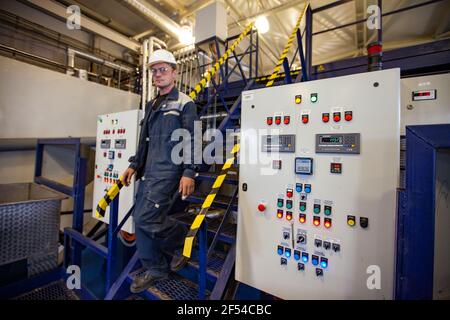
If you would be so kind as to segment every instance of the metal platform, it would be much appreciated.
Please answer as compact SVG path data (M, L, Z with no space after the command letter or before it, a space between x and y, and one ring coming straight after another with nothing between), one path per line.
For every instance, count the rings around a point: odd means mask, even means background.
M52 282L42 287L33 290L11 299L14 300L80 300L73 290L68 289L64 280L57 280L59 281Z
M198 300L198 285L176 274L170 273L168 278L163 280L158 281L151 287L145 292L143 294L147 297L151 299L166 300ZM132 282L135 276L143 273L145 269L139 269L129 275L129 281ZM210 292L207 292L207 296L209 296Z
M216 195L216 196L213 203L213 207L226 209L231 199L231 197L222 195ZM194 203L202 204L204 201L207 195L197 191L187 198L187 201ZM231 209L237 211L238 205L237 199L232 205Z

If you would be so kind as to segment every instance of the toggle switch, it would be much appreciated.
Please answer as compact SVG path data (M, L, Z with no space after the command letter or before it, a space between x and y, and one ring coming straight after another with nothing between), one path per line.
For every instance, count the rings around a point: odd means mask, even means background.
M306 234L301 233L303 234L298 234L297 237L297 243L300 244L306 244L307 240Z
M304 271L305 269L305 265L303 263L299 263L298 262L297 267L299 271Z
M323 247L325 250L329 250L331 247L331 243L327 241L324 241L323 243Z
M322 242L323 244L322 240L318 239L315 239L314 243L316 247L320 248L321 246L322 248Z
M280 264L283 265L287 265L287 259L282 257L280 260Z
M319 268L316 268L316 276L319 277L323 276L323 270Z
M334 252L338 252L342 249L341 248L340 244L334 243L332 245L332 249Z

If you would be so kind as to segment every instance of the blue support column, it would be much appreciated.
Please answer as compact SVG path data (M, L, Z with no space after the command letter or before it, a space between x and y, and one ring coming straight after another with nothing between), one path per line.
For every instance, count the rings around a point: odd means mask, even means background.
M74 170L75 174L74 179L73 190L74 206L72 228L78 232L83 233L84 210L85 190L86 179L87 163L87 159L81 156L80 152L81 146L79 143L76 147L77 148L76 155L76 161ZM72 263L76 265L81 266L81 248L78 243L74 243L73 258Z
M301 64L302 72L298 76L296 80L296 82L304 81L308 81L309 79L308 67L306 64L306 62L303 50L302 37L299 29L298 28L296 33L297 37L298 49L299 52Z
M199 299L203 301L206 297L206 284L207 262L207 223L205 218L202 224L199 231L198 241L199 245Z
M284 58L283 61L283 65L285 73L285 83L287 84L291 84L292 82L291 74L290 73L289 64L287 58Z
M312 50L313 40L312 36L313 28L313 16L311 6L308 6L306 13L306 26L305 36L306 58L306 67L308 79L311 79L312 71Z
M117 239L114 232L118 224L119 200L119 196L117 196L110 204L109 220L108 233L108 254L107 259L106 282L106 292L108 292L114 280L114 269L116 265L117 253Z

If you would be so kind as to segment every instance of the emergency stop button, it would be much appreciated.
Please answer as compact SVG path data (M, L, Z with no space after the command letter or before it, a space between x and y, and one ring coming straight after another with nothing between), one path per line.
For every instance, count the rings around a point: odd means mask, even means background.
M265 204L261 203L258 205L258 209L260 212L264 212L266 209L266 208Z

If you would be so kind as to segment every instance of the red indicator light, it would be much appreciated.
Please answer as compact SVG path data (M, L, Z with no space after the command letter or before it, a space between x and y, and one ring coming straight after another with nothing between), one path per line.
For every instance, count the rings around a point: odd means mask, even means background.
M299 221L301 223L305 223L306 221L306 216L302 214L300 214Z
M345 120L347 121L351 121L353 117L352 115L352 111L346 111L345 114Z
M309 116L307 115L302 115L302 122L303 124L307 124L309 121Z
M290 117L289 116L285 116L284 119L284 124L288 125L290 122Z
M287 212L286 217L287 220L290 221L292 220L292 212Z
M330 228L331 228L332 224L331 219L325 219L324 224L324 225L327 229Z
M329 122L329 115L328 113L324 113L323 115L322 113L322 121L325 123Z
M265 211L266 208L264 204L259 204L258 206L258 210L261 212Z
M275 117L275 123L278 125L282 124L281 123L281 117Z
M313 223L315 226L319 226L320 224L320 217L314 217L313 222Z
M267 117L267 121L266 119L267 125L272 125L273 123L273 118L271 117Z
M288 189L286 192L286 196L289 198L292 198L293 194L293 190L292 189Z
M283 218L283 211L282 210L278 210L277 212L277 216L279 219Z
M340 122L341 118L341 113L339 112L335 113L333 115L333 120L336 122Z

